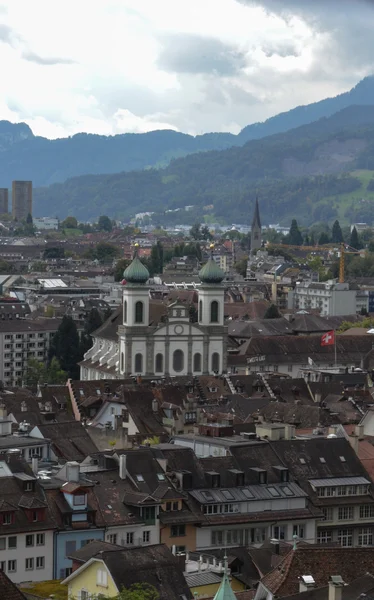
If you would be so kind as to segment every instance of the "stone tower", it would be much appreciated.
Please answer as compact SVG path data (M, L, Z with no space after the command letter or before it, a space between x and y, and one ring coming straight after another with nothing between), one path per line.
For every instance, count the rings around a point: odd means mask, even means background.
M251 231L251 235L250 254L253 255L257 250L261 248L261 225L259 209L258 200L256 197L254 216L253 217Z

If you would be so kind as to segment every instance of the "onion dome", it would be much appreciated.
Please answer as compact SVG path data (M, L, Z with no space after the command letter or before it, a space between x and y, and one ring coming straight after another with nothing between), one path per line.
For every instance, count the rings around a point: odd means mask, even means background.
M148 280L150 276L149 272L145 265L139 260L137 249L135 251L134 257L130 265L124 270L123 276L127 283L138 284L145 284Z
M199 272L199 276L200 280L204 283L211 284L218 284L222 282L225 276L224 272L222 270L216 263L213 258L213 249L211 255L209 259ZM213 248L213 246L210 247Z

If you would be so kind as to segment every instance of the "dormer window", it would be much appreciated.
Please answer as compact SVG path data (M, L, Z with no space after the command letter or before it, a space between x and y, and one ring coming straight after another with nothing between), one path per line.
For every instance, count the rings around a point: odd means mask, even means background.
M32 481L26 481L24 484L24 491L30 492L28 491L34 491L34 482Z
M2 524L5 525L10 525L14 523L14 513L12 512L4 512L2 516Z
M140 482L144 482L144 478L141 474L137 474L136 477L137 481Z
M73 504L76 506L81 506L86 504L86 494L75 494L73 497Z

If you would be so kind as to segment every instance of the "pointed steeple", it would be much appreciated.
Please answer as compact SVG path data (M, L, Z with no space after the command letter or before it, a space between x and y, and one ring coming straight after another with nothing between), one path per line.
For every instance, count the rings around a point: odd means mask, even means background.
M224 560L224 572L221 584L214 597L214 600L236 600L236 597L232 589L228 575L227 558L225 555Z
M255 209L253 218L252 223L252 230L257 227L261 229L261 223L259 209L258 198L256 197L255 205Z

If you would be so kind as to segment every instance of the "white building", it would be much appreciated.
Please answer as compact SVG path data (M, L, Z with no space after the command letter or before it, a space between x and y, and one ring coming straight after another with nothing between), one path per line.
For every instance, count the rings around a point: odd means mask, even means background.
M93 334L94 342L92 347L85 355L81 365L81 379L122 378L133 375L158 376L177 376L221 373L226 370L226 349L227 331L224 325L224 289L222 285L224 274L211 257L199 273L202 283L198 291L199 300L198 323L191 323L188 307L184 303L176 302L168 307L168 314L166 318L155 319L150 314L150 296L147 284L149 273L136 254L131 264L124 272L126 283L123 292L123 307L120 326L114 331L113 317ZM106 332L111 328L110 335Z
M332 281L322 283L302 282L297 282L294 291L290 292L289 299L288 308L299 310L318 310L321 316L334 316L356 314L357 303L356 298L357 291L350 288L348 283L336 283Z
M33 225L35 226L36 230L57 230L59 226L59 219L55 217L34 217L33 220Z

